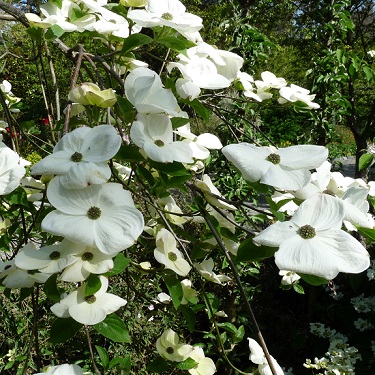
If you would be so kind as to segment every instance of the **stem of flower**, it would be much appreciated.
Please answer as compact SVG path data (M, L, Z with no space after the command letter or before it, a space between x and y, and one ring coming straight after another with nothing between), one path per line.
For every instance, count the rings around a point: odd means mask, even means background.
M257 322L249 301L247 297L241 281L236 267L233 261L223 243L219 235L214 227L211 222L206 212L202 206L201 208L201 213L206 222L208 226L212 232L219 246L223 252L229 264L235 279L240 292L240 294L245 304L246 311L248 312L251 321L255 332L257 335L273 375L278 375L275 369L262 334Z
M89 332L89 328L88 325L84 325L85 330L88 344L91 358L94 371L96 375L101 375L101 373L97 367L96 364L93 351L91 340Z
M76 63L76 65L71 83L70 87L71 91L75 86L78 76L82 61L83 53L83 47L80 43L78 46L78 55ZM63 135L65 135L68 131L70 119L70 115L72 104L73 103L69 102L68 103L66 111L65 120L63 130Z

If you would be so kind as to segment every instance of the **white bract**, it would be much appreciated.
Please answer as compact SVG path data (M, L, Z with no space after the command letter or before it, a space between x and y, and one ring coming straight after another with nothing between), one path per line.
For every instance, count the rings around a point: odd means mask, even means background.
M43 230L56 235L62 236L74 242L81 243L91 247L96 247L105 254L114 254L133 245L143 230L144 225L143 216L135 207L129 191L125 191L120 184L112 183L101 185L92 185L82 189L67 189L63 187L59 180L55 178L50 183L47 190L47 197L56 210L49 213L44 219L42 223Z
M133 20L134 22L143 27L168 26L178 31L189 32L194 32L198 31L203 27L201 18L191 13L187 13L184 5L178 0L148 0L148 4L146 5L144 10L129 10L127 15L129 19Z
M73 262L66 267L62 273L60 278L62 281L73 282L79 282L83 281L88 278L89 274L102 274L109 271L113 268L114 264L111 254L103 254L99 249L85 246L82 249L82 245L72 244L71 246L76 252L73 256Z
M291 190L296 190L300 189L310 182L311 175L309 170L319 167L325 161L328 156L328 151L325 147L310 145L300 145L277 149L273 147L261 147L246 143L226 145L222 150L226 158L234 164L240 171L244 179L251 182L259 181L264 184L272 186L278 189Z
M18 154L7 147L0 147L0 195L4 195L10 193L17 188L20 184L20 182L25 173L25 168L19 164L20 158Z
M341 229L344 213L343 205L334 197L324 194L317 194L303 202L290 221L278 222L267 228L254 238L254 243L279 248L275 255L276 265L282 270L288 270L300 273L313 275L330 280L336 277L339 272L359 273L367 269L370 264L369 254L359 241Z
M144 152L150 159L158 162L167 163L175 161L186 163L193 163L192 155L193 153L188 145L181 141L173 141L173 131L172 124L169 117L164 114L151 114L147 115L143 114L139 114L136 121L132 125L130 132L131 139L138 147L142 148Z
M301 102L305 104L309 109L316 109L321 108L319 104L312 102L315 98L315 94L311 95L309 90L303 88L293 84L289 87L282 87L279 92L280 96L279 101L280 105L289 102Z
M210 150L217 150L223 147L218 137L212 134L208 133L204 133L197 136L190 131L190 123L180 127L175 130L175 133L184 138L185 138L184 142L188 144L193 154L193 158L203 160L210 156Z
M157 73L147 68L141 67L135 69L131 72L130 72L125 81L125 92L127 98L139 113L147 114L152 113L156 114L159 113L165 113L174 116L179 117L181 110L177 103L177 101L172 92L172 91L164 88L160 78Z
M212 375L216 372L216 368L215 364L211 358L206 357L202 348L197 346L192 348L194 349L193 350L189 356L189 358L193 359L194 361L198 363L196 367L192 368L187 371L192 375Z
M82 375L84 374L82 369L77 365L73 364L65 364L61 365L55 366L50 366L46 368L44 372L38 373L33 374L35 375L40 375L44 374L53 375Z
M282 276L281 284L284 285L291 285L297 281L301 278L298 274L292 271L282 270L280 270L279 273L280 276Z
M197 179L194 183L194 185L200 189L203 193L204 196L207 201L207 202L216 207L224 209L232 210L236 210L236 207L219 199L215 197L215 195L221 197L221 195L218 189L214 186L210 177L206 174L204 174L201 181Z
M154 251L154 256L157 261L165 266L166 269L170 269L176 273L181 276L187 276L191 269L191 267L188 262L184 259L183 254L177 248L177 244L175 239L173 235L166 229L162 228L157 234L156 239L156 243L157 247Z
M159 355L168 360L176 362L181 362L185 360L189 357L193 350L192 346L187 344L181 343L178 336L176 332L171 329L166 329L163 333L160 338L157 339L156 346Z
M263 350L261 347L254 339L248 338L250 353L249 359L254 363L258 365L258 370L260 375L273 375L272 371L268 363ZM285 375L282 369L275 359L271 356L272 363L277 375Z
M75 320L80 323L88 325L94 325L104 320L107 315L116 311L127 303L127 301L115 295L106 292L108 288L108 279L100 275L101 287L97 292L88 296L85 295L86 284L81 285L77 290L72 292L58 303L54 304L51 308L52 312L59 317L64 318L72 317Z
M114 156L120 148L121 142L121 138L113 127L109 125L100 125L93 128L85 127L78 128L67 134L58 142L54 148L53 153L49 155L33 166L31 169L32 174L37 175L43 175L43 174L64 176L62 182L65 186L73 189L80 188L93 184L103 184L109 179L111 172L109 167L106 162Z
M39 249L38 249L31 243L24 246L17 254L15 258L15 265L20 268L26 270L38 270L41 272L53 274L61 272L65 267L75 262L73 255L76 250L77 245L66 240L57 245L45 246Z
M214 266L214 262L212 258L208 258L210 259L205 260L200 263L194 263L195 268L196 268L203 277L208 281L210 281L219 284L225 283L232 280L231 279L231 278L227 276L219 274L215 274L213 271Z
M1 281L3 285L8 288L28 288L32 287L36 283L44 283L52 274L41 273L36 271L26 270L21 269L15 266L15 260L13 259L5 262L0 261L0 279L5 279Z

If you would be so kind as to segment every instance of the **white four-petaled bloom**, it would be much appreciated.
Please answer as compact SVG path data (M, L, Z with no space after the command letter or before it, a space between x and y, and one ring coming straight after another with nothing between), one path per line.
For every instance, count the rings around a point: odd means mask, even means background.
M192 346L187 344L181 343L178 336L176 332L171 329L166 329L163 333L160 338L157 339L156 346L158 353L164 358L170 361L181 362L185 360L189 357L193 350Z
M157 234L156 239L156 244L157 246L154 252L155 259L160 263L164 265L166 269L170 269L176 273L181 276L186 276L190 272L191 268L189 264L184 258L182 253L177 248L176 240L172 234L166 229L162 228Z
M8 147L0 147L0 195L4 195L9 193L16 189L20 184L21 179L25 173L25 168L19 164L20 159L19 155Z
M271 375L273 374L265 356L263 349L261 347L254 339L248 338L249 344L250 354L249 358L253 363L258 364L258 370L260 375ZM282 369L275 359L271 356L272 363L277 375L285 375Z
M149 0L144 10L129 10L127 15L129 19L133 20L134 22L143 27L166 26L170 27L178 31L187 32L195 32L199 30L203 27L201 18L191 13L187 13L184 5L178 0Z
M173 138L174 135L171 120L166 114L151 114L147 115L143 114L139 114L133 123L130 132L131 139L137 146L142 148L145 154L152 160L164 163L170 163L174 161L185 163L193 163L193 153L188 144L181 141L174 141Z
M46 371L39 373L34 374L36 375L40 375L44 374L53 375L83 375L83 370L78 365L72 364L62 364L64 365L50 366L44 370Z
M225 275L217 274L216 275L213 271L214 266L214 262L212 258L210 258L205 260L200 263L194 263L195 268L199 271L202 276L208 281L215 282L213 283L221 284L227 282L231 280L231 278Z
M85 293L86 284L81 285L78 289L72 292L58 303L54 304L51 308L52 312L59 317L64 318L72 317L75 320L80 323L88 325L94 325L104 320L107 315L116 311L127 303L127 301L113 294L106 292L108 288L108 279L100 275L101 286L99 290L93 294L87 296Z
M55 178L50 183L47 190L48 201L57 209L47 214L42 223L42 229L50 233L64 237L74 242L84 244L90 247L96 247L105 254L114 254L133 245L143 230L144 222L141 212L135 208L130 192L123 189L122 185L114 183L109 183L102 185L92 185L82 189L67 189L63 187L59 180Z
M195 346L197 347L193 347L193 350L189 356L189 358L193 359L194 361L198 363L196 366L188 370L188 372L192 375L213 375L216 371L216 367L214 361L210 358L205 356L203 349L201 347Z
M291 190L298 190L310 182L311 175L309 170L319 167L325 161L328 156L328 151L324 146L304 145L298 145L285 148L261 147L246 143L241 143L237 144L231 144L223 148L222 151L226 158L234 164L240 171L244 179L251 182L259 181L264 184L272 186L278 189Z
M54 148L53 153L49 155L36 164L31 169L33 175L41 175L43 174L64 176L61 181L65 186L73 189L80 188L93 184L103 184L110 178L111 172L109 167L106 162L114 156L120 148L121 142L121 138L113 127L109 125L100 125L93 128L85 127L78 128L67 134L58 142Z
M341 229L344 213L343 205L334 197L324 194L317 194L303 202L290 221L278 222L267 228L253 239L256 244L279 247L275 255L276 265L282 270L288 270L300 273L313 275L330 280L336 277L339 272L359 273L367 269L370 264L370 257L365 248L353 237Z

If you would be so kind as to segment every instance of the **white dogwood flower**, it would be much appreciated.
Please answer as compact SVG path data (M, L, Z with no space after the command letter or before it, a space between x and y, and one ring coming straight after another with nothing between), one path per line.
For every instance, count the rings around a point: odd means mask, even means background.
M78 289L72 292L58 303L55 304L51 307L51 311L57 316L63 318L71 317L78 322L87 325L94 325L104 320L107 315L116 311L127 303L127 301L113 294L106 292L108 288L108 279L102 276L99 276L101 283L100 289L92 295L86 296L85 293L86 284L81 285Z
M45 372L38 373L33 374L35 375L41 375L45 374L50 375L84 375L83 370L78 365L72 364L62 364L64 365L51 366L47 367L44 371Z
M0 195L4 195L9 193L16 189L20 184L20 182L25 173L25 168L19 164L20 159L19 155L8 147L0 147Z
M290 190L296 190L300 189L310 182L311 176L309 170L319 167L325 161L328 156L328 151L325 147L310 145L300 145L277 149L273 147L261 147L246 143L226 145L222 150L226 158L234 164L240 171L244 179L251 182L259 181L264 184L272 186L279 189Z
M152 160L164 163L169 163L176 161L186 163L193 163L192 155L193 153L188 145L181 141L173 141L173 130L170 118L164 114L151 114L147 115L143 114L139 114L136 121L132 125L130 132L130 136L132 140L138 147L142 148L145 154Z
M195 268L196 268L203 277L208 281L210 281L219 284L225 283L231 280L231 278L225 275L217 274L216 275L213 271L214 266L214 262L212 258L210 258L205 260L200 263L194 263Z
M65 176L62 182L66 187L73 188L81 188L93 184L100 184L104 183L109 179L111 172L109 167L106 162L114 156L120 148L121 142L121 138L113 127L109 125L100 125L93 128L85 127L78 128L64 136L56 145L52 153L30 168L33 175L44 175L42 174Z
M150 69L143 67L133 69L125 79L125 92L127 98L139 113L149 114L150 113L165 113L174 116L179 117L181 110L171 90L165 89L158 74Z
M135 207L130 192L123 189L122 185L114 183L109 183L102 185L92 185L82 189L67 189L63 187L59 180L55 178L50 183L47 190L47 198L56 209L48 214L43 220L42 225L43 230L56 235L62 236L74 242L81 243L91 247L96 247L105 254L114 254L133 245L143 230L144 224L143 216Z
M177 244L175 239L173 235L166 229L162 228L158 232L156 236L156 243L157 247L154 251L154 256L157 261L165 266L166 269L170 269L176 273L181 276L187 276L191 269L191 267L188 262L184 258L182 252L177 249Z
M189 356L189 358L193 359L194 361L198 363L196 366L188 370L188 372L192 375L213 375L216 371L216 367L214 361L210 358L205 356L203 349L201 347L195 346L193 350Z
M186 360L193 351L193 347L190 345L181 343L178 336L176 332L171 329L166 329L163 333L160 338L157 339L156 343L156 347L159 354L164 358L170 361L179 362Z
M263 350L261 347L254 339L248 338L250 353L249 359L254 363L258 365L258 370L260 375L272 375L271 369L268 363ZM275 359L271 356L272 363L277 375L285 375L282 369Z
M198 31L203 27L202 20L199 16L186 12L185 6L178 0L148 0L148 4L141 10L137 9L128 11L127 17L139 25L143 27L166 26L170 27L178 31L189 32L194 32Z
M254 238L254 243L274 247L279 247L275 254L276 265L282 270L288 270L300 273L313 275L330 280L336 277L339 272L359 273L367 269L370 264L369 254L359 241L341 229L344 213L344 207L336 198L326 194L317 194L302 203L290 221L278 222L267 228Z

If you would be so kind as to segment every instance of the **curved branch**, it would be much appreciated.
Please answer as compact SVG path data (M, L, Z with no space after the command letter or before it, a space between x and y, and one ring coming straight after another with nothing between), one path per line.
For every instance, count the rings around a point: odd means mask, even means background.
M26 17L24 12L17 8L11 4L7 3L2 0L0 0L0 9L1 9L6 13L12 16L18 21L22 23L25 27L29 27L30 26L29 22Z

